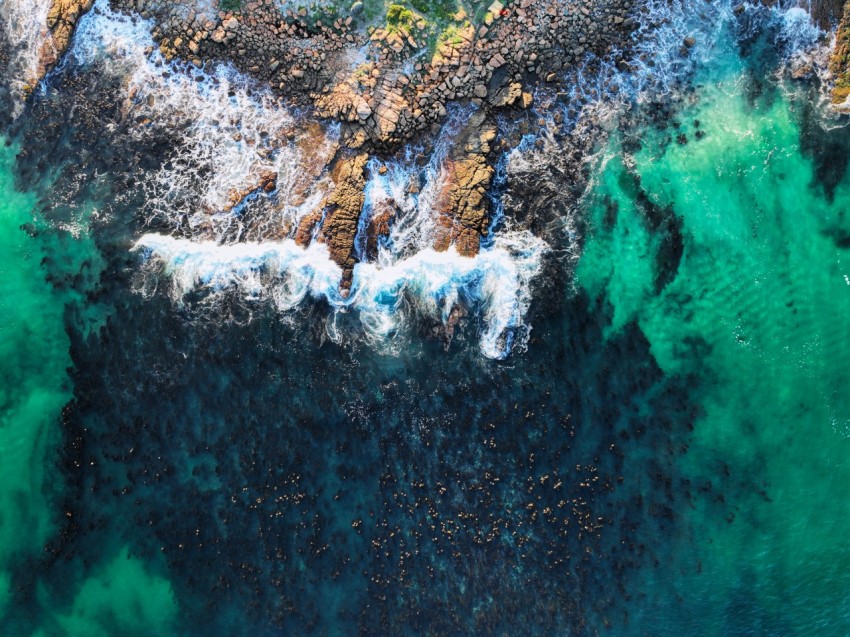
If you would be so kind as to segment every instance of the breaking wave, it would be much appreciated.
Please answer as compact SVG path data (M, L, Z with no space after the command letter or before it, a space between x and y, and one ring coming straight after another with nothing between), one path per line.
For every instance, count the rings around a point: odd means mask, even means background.
M305 249L290 239L274 242L221 245L153 234L142 236L134 248L144 254L149 275L166 275L175 301L181 303L187 294L199 289L214 294L236 290L250 301L269 301L280 311L292 310L308 298L327 302L333 312L356 310L365 338L384 351L394 351L393 342L403 335L412 313L405 311L405 299L412 299L418 312L447 325L451 324L453 310L461 300L479 308L483 321L480 337L480 349L487 358L501 359L526 338L528 328L522 323L530 302L530 283L539 272L547 244L529 233L511 233L496 240L494 247L470 258L460 256L452 249L443 253L427 248L389 265L362 263L355 265L351 293L346 297L338 292L342 271L330 258L326 246L315 242ZM328 334L334 340L342 340L330 320Z
M148 178L144 218L150 224L170 226L176 236L148 233L135 246L145 256L147 273L170 278L171 293L179 303L194 289L215 295L234 288L248 301L270 300L281 313L294 308L308 298L325 300L333 313L352 310L359 316L363 337L380 349L393 351L413 314L405 310L412 303L418 313L441 322L451 333L459 305L476 312L482 321L480 347L485 357L503 358L525 340L529 331L523 320L531 299L531 282L540 269L547 244L529 233L505 233L473 258L433 251L434 202L445 177L443 163L457 128L470 114L460 108L446 125L424 170L415 162L413 148L402 159L369 163L366 200L354 246L361 260L366 250L365 229L376 209L388 206L395 211L389 233L381 238L372 259L355 266L351 294L347 297L338 292L342 272L319 241L303 249L291 238L301 218L318 207L332 186L325 168L339 147L337 129L306 125L303 117L269 92L257 87L227 64L204 70L165 60L153 44L150 22L114 13L102 1L81 21L71 53L80 66L105 62L105 71L121 74L127 88L126 109L138 124L136 135L143 136L158 125L180 133L172 157ZM278 175L275 190L261 193L255 185L264 172ZM338 341L344 337L329 320L329 336Z
M9 67L3 73L16 99L15 108L18 115L22 107L21 101L25 94L34 87L40 74L41 59L46 47L52 47L52 40L46 26L47 16L50 5L50 0L8 0L0 3L0 23L10 47Z

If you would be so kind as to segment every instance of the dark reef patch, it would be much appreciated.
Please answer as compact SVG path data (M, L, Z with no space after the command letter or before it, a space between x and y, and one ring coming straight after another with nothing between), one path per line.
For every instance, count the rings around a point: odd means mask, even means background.
M624 170L620 177L620 183L624 191L634 203L642 215L645 223L652 236L655 267L654 290L657 295L675 278L684 252L684 238L682 232L683 220L675 211L672 205L662 205L654 201L641 186L640 176L632 170Z
M65 424L70 443L64 464L78 523L117 530L145 554L164 553L188 621L211 634L240 629L225 616L243 609L262 635L276 627L300 634L359 624L361 634L493 634L520 624L541 635L567 625L582 633L590 615L611 613L628 591L626 572L654 558L650 538L670 531L677 499L683 497L674 469L674 456L684 443L695 411L688 404L683 381L665 379L649 357L648 345L634 324L602 346L598 308L580 296L567 305L573 335L561 343L546 329L526 356L511 367L480 363L468 348L425 352L411 361L384 361L368 351L319 345L267 314L248 325L198 323L176 313L166 300L126 300L96 338L74 341L76 397ZM78 534L66 550L94 559L91 536ZM638 486L646 479L655 485L649 492Z
M846 135L836 135L832 130L825 130L822 124L822 118L816 109L814 100L806 100L801 104L800 119L800 147L803 154L811 158L814 166L814 180L811 187L822 190L828 202L833 202L836 188L843 181L850 159L850 141ZM842 119L847 120L846 114Z

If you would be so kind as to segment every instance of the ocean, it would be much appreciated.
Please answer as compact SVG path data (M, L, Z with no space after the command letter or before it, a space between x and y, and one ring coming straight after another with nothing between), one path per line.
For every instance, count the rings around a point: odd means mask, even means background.
M19 114L4 119L0 172L0 634L13 636L252 635L845 635L849 633L850 509L840 504L850 479L850 333L842 325L850 310L850 142L846 117L832 112L820 78L826 42L803 13L719 2L650 7L659 23L615 94L592 93L593 78L577 75L574 99L600 126L580 161L584 182L570 183L556 168L571 161L560 144L585 130L568 111L506 153L499 167L491 238L474 260L428 249L429 214L445 148L466 109L453 110L414 195L404 190L417 168L402 155L370 174L366 207L393 196L405 213L373 263L356 266L352 296L337 293L340 274L321 246L303 250L288 238L262 239L249 211L211 215L235 180L270 161L298 187L299 165L324 152L321 143L266 153L264 141L303 118L226 68L199 73L168 67L151 52L144 24L117 16L101 5L81 23L66 62L44 80ZM310 192L274 213L295 221L318 195ZM18 46L7 71L27 67L26 47ZM679 51L683 33L697 40L691 51ZM328 130L320 142L332 148L337 131ZM793 80L790 68L812 68Z

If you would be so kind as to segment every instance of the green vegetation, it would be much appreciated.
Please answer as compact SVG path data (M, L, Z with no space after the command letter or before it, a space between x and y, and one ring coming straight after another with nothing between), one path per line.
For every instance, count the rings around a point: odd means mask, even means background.
M443 30L438 39L438 45L444 42L448 43L454 46L458 46L464 41L460 34L461 29L467 27L469 23L466 21L461 25L451 24Z
M458 4L456 0L410 0L413 7L418 12L431 18L436 21L445 21L450 19L452 14L458 10Z
M417 22L417 16L410 9L402 5L396 4L391 4L387 11L387 23L390 27L409 29Z
M231 11L236 12L241 11L241 0L220 0L219 5L222 11Z

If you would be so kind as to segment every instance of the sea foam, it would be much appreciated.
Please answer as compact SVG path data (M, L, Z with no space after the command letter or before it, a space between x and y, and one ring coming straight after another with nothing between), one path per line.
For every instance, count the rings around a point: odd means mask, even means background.
M342 271L330 258L326 246L315 242L305 249L290 239L274 242L221 245L153 234L141 236L133 250L143 253L148 271L168 277L175 301L180 302L192 291L199 290L214 294L236 290L250 301L270 301L281 311L291 310L308 298L326 300L332 311L357 310L364 336L381 349L391 349L392 339L402 333L410 316L404 307L405 298L411 298L421 313L447 325L452 309L461 301L481 311L480 349L486 357L501 359L526 338L528 329L523 322L531 300L531 281L539 272L547 244L529 233L509 233L495 240L495 246L471 258L459 256L453 249L440 253L428 247L392 264L360 263L355 266L351 293L346 297L339 293Z
M147 179L147 201L143 213L149 219L219 240L229 233L240 238L239 215L230 214L234 193L253 188L262 173L276 172L278 184L271 223L293 225L322 199L327 181L322 169L337 145L338 131L334 127L302 144L306 134L300 129L297 113L266 89L258 87L228 64L219 64L205 71L177 62L168 63L158 51L151 36L151 22L113 12L103 0L99 0L92 12L81 20L71 53L78 64L85 66L104 61L106 71L119 74L127 85L127 108L140 123L135 132L140 137L150 134L154 127L165 127L176 140L170 159Z
M42 53L46 47L52 47L52 42L46 23L50 0L6 0L0 3L0 25L12 49L8 68L4 70L4 75L17 99L15 107L17 116L21 111L21 101L27 90L34 88L39 78Z

